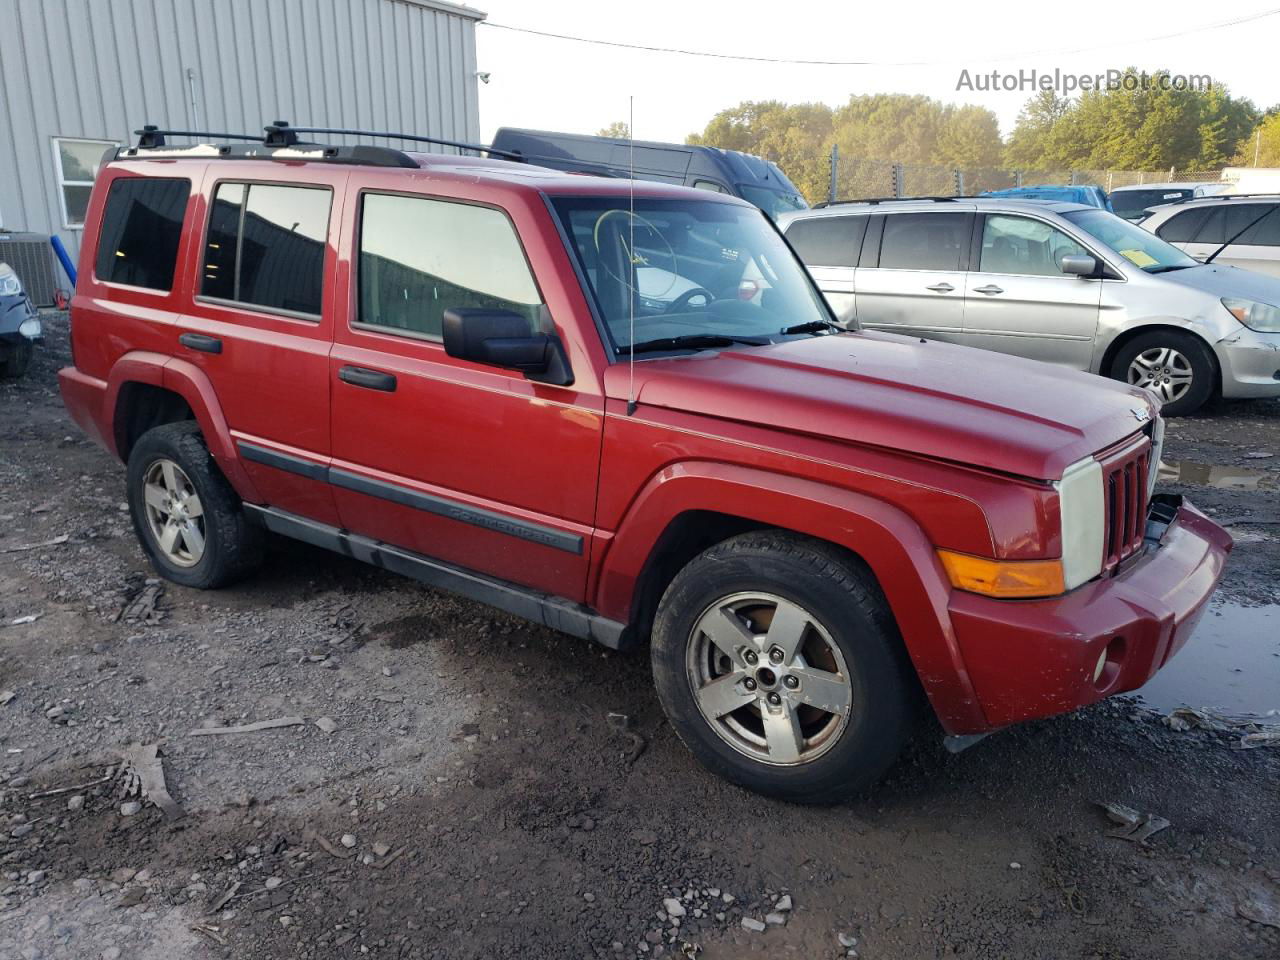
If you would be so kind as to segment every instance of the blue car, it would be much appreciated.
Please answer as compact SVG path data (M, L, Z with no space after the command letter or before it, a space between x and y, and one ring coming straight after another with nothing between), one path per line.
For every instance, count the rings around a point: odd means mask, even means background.
M983 192L980 196L991 197L1033 199L1077 203L1112 211L1112 206L1106 192L1096 186L1070 186L1038 185Z

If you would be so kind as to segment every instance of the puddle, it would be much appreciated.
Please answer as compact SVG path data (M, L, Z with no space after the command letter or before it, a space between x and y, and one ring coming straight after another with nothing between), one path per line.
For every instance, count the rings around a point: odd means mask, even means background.
M1212 608L1205 613L1194 634L1162 671L1136 693L1148 706L1166 713L1179 706L1204 707L1227 713L1244 713L1264 715L1273 710L1280 710L1280 605L1248 607L1226 602Z
M1206 464L1180 460L1162 461L1159 466L1158 479L1163 482L1207 486L1226 489L1245 490L1272 489L1280 488L1280 474L1250 468Z

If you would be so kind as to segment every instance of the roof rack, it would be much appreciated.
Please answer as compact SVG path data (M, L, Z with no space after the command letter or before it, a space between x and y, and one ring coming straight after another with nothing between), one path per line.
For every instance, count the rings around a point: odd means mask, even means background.
M485 152L519 160L520 156L481 145L404 133L316 127L294 128L286 121L278 120L265 127L262 135L160 129L157 125L146 125L135 133L139 138L137 145L118 148L115 152L116 159L198 157L228 159L272 159L305 160L387 167L416 168L420 165L403 151L375 145L339 146L315 143L300 139L299 134L328 133L341 135L392 138ZM167 137L190 137L206 141L193 144L169 144ZM248 141L234 144L212 142L226 140Z
M912 197L883 197L844 199L832 201L823 201L814 205L814 209L837 205L862 203L872 205L895 202L953 202L967 197L945 196L914 196Z

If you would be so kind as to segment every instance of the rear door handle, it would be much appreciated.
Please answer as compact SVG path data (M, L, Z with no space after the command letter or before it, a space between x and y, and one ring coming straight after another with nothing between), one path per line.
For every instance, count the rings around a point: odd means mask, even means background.
M947 293L953 291L954 287L948 283L944 282L925 287L929 290L940 293Z
M212 354L220 354L222 350L222 341L218 338L201 334L188 332L180 335L178 339L181 344L191 349Z
M343 381L355 386L387 392L395 392L397 385L397 379L394 375L371 369L353 366L345 366L339 369L339 378Z
M993 284L989 284L984 286L975 288L975 292L982 293L988 295L995 295L1003 292L1003 288Z

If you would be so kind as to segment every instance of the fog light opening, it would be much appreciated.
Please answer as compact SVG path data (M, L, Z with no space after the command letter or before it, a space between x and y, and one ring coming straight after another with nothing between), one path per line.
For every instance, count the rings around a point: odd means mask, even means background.
M1113 686L1118 678L1124 656L1125 646L1123 637L1115 637L1101 650L1093 670L1093 682L1097 690L1104 691Z

